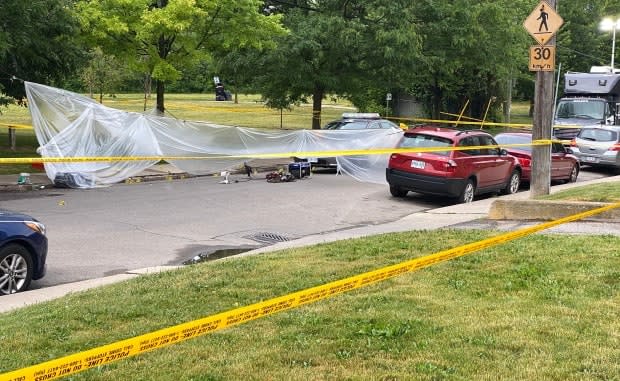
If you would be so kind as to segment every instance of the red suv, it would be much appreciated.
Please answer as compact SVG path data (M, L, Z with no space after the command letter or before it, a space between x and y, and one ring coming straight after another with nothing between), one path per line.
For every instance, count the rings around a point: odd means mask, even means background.
M403 197L410 191L426 194L442 195L455 198L460 202L471 202L476 194L500 191L506 194L516 193L520 187L521 168L517 159L498 147L482 147L486 146L497 146L496 141L487 133L477 130L462 131L453 129L433 127L418 127L406 131L397 148L429 148L426 152L396 153L391 155L386 173L386 177L390 187L391 194L396 197ZM440 150L444 148L461 148L460 150ZM463 149L460 147L472 147L472 149Z

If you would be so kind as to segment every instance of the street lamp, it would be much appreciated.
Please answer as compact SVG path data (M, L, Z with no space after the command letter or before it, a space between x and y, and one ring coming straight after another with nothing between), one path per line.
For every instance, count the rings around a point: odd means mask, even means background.
M615 46L616 32L617 29L620 28L620 19L604 18L600 23L599 27L601 31L612 31L612 48L611 63L611 67L612 73L614 70Z

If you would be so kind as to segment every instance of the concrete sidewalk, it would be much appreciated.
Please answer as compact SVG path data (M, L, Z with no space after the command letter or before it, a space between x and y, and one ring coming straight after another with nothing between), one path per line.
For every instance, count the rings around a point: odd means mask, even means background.
M516 194L499 197L489 197L466 204L458 204L416 213L410 215L393 222L378 224L308 236L292 241L286 241L247 252L239 255L253 255L261 253L316 244L388 233L418 230L430 230L448 227L468 227L482 229L501 229L510 230L523 227L523 223L519 221L510 223L503 226L495 224L490 226L485 222L495 201L499 200L528 201L530 197L530 191L522 191ZM12 295L1 296L0 313L33 304L58 298L73 292L77 292L133 278L143 274L171 270L178 266L163 266L160 267L140 269L112 276L32 290ZM605 223L591 227L592 222L569 223L558 231L563 233L596 234L602 234L606 232L620 235L620 223L615 222ZM552 193L573 187L606 182L620 182L620 176L614 176L585 182L560 185L551 187ZM172 173L169 167L163 166L148 172L150 176L168 176ZM539 223L534 221L529 224Z

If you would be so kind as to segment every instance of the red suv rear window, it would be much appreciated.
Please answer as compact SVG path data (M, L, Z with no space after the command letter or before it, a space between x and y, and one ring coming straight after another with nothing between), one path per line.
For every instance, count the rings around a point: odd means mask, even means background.
M402 139L399 145L399 148L413 148L436 147L452 147L454 143L451 139L430 135L419 133L415 133L411 134L405 134ZM449 156L451 151L449 150L447 151L435 151L429 152L438 155L445 156Z

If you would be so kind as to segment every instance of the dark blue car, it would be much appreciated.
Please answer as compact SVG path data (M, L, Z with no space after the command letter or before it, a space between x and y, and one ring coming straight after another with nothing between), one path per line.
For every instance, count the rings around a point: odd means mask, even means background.
M41 278L45 275L48 244L45 226L31 216L23 214L0 209L0 295L5 295L23 291L29 287L31 280L36 280Z

